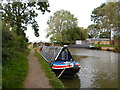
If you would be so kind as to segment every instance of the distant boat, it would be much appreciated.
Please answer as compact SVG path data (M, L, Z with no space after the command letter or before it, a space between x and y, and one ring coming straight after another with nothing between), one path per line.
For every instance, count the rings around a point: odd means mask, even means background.
M63 77L70 78L74 76L79 71L80 67L81 67L79 63L74 60L67 47L53 46L45 46L41 48L43 49L41 50L40 48L38 51L41 55L46 61L48 63L49 63L52 69L58 77Z
M89 44L71 44L67 46L70 48L81 48L92 49L96 49L93 45Z

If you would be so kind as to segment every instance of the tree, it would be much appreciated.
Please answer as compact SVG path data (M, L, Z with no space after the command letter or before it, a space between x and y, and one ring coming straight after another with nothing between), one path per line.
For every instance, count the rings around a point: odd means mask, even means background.
M62 43L67 42L68 42L66 32L65 34L66 31L71 29L79 27L77 25L77 18L73 17L75 16L73 15L68 11L62 10L60 10L56 12L55 11L54 16L51 16L48 21L47 23L48 25L48 29L46 30L47 32L47 37L52 37L50 38L52 42L54 41Z
M105 3L101 5L93 10L91 16L91 21L92 21L96 24L100 23L100 21L103 17L104 16L100 13L99 13L101 9L105 6Z
M106 29L110 36L109 39L110 37L110 42L111 40L112 31L116 31L118 28L118 21L119 23L118 18L118 7L117 3L108 3L101 9L100 13L105 12L103 13L104 17L101 21L102 21L102 26Z
M48 10L49 4L46 2L34 2L30 3L16 2L13 2L9 3L3 3L5 4L0 3L0 12L2 12L2 28L0 28L0 29L2 32L2 57L3 63L6 62L6 61L11 59L16 53L16 52L20 52L20 51L25 53L25 52L27 48L27 43L28 41L25 36L25 32L23 31L27 30L27 26L28 24L32 24L32 26L35 32L35 36L39 36L38 30L38 25L36 21L35 22L35 17L37 17L38 13L37 15L36 10L40 10L44 13L46 11L50 11Z
M108 2L110 3L103 4L96 8L92 11L91 20L94 21L95 24L98 24L99 28L100 26L101 32L102 33L108 32L109 35L110 33L110 42L111 40L111 35L112 31L114 31L118 30L119 26L118 22L119 24L118 15L118 10L119 8L117 3L115 2Z
M83 27L77 27L79 28L70 29L65 32L67 37L68 43L75 43L76 40L84 40L88 38L87 29L81 28Z
M110 38L110 32L106 31L107 32L102 32L99 37L102 38Z
M8 60L12 57L15 50L19 50L19 46L20 42L19 44L18 39L20 37L16 37L16 35L10 31L10 24L8 23L6 24L3 20L2 22L2 28L0 28L0 31L2 31L2 56L3 60L2 58L3 62L3 63Z
M24 31L27 30L27 25L30 24L31 24L33 29L34 29L35 33L35 37L36 35L38 38L39 34L38 32L39 28L38 30L38 25L35 19L36 16L37 18L38 14L37 15L36 10L40 10L44 13L46 11L50 11L48 10L49 4L46 2L30 2L32 3L28 2L30 3L18 2L14 2L10 3L4 4L6 3L2 4L0 4L0 8L1 6L0 10L1 10L3 14L2 15L2 20L3 20L7 23L9 22L11 27L17 26L16 27L16 33L19 35L21 35L25 37L25 35Z

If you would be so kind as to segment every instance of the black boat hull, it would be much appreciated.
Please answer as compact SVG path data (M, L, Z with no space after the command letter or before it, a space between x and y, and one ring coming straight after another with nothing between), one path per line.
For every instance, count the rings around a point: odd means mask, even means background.
M59 77L67 78L71 78L74 77L79 70L80 68L76 66L72 68L66 68L65 70L63 69L56 69L52 69L57 76L59 76L61 73L63 74ZM62 73L63 70L65 71L63 73Z

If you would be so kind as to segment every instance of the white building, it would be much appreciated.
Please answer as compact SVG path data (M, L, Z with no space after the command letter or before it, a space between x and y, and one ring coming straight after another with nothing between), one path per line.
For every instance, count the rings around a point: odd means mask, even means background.
M87 44L87 41L83 40L77 40L76 39L75 44Z

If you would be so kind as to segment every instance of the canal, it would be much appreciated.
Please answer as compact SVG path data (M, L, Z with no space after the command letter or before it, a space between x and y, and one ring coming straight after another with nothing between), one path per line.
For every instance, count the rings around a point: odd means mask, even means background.
M64 84L66 87L71 88L118 88L118 55L120 55L119 53L110 52L106 51L102 51L86 49L71 48L69 49L74 59L80 63L81 67L80 71L79 71L75 77L71 79L67 79L61 78L61 80Z

